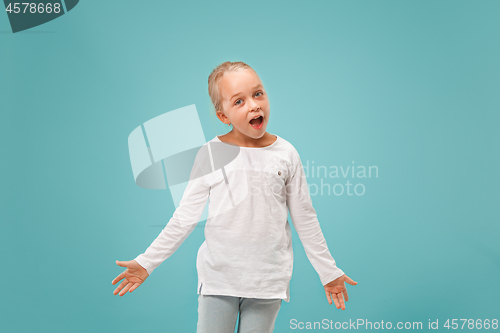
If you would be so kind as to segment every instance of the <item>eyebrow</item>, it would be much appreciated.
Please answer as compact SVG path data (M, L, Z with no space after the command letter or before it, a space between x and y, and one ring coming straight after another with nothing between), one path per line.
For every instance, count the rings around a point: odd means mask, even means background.
M229 100L231 100L236 96L243 93L240 93L242 92L238 93L232 96ZM263 85L259 84L253 88L254 90L260 87L263 87L261 86Z

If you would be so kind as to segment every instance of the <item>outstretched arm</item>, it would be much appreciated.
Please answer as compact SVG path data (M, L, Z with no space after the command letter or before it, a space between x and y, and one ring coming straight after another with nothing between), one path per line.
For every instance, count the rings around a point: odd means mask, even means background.
M334 259L331 255L325 239L320 227L316 212L312 204L306 177L298 152L294 149L293 160L293 169L287 184L287 203L293 223L305 250L307 257L318 274L322 284L324 286L328 301L332 304L331 293L333 296L333 300L338 308L346 309L341 295L345 295L347 300L347 291L344 285L344 281L355 285L357 283L345 275L343 271L337 267Z
M197 155L195 162L191 171L190 180L184 192L179 205L171 218L165 227L144 253L141 254L131 261L116 261L117 265L128 268L111 281L115 284L124 278L122 283L115 289L114 294L120 293L122 297L127 291L131 292L141 285L148 276L165 260L172 255L189 235L197 224L205 208L210 191L210 186L209 175L201 172L207 166L206 153L205 155L201 149Z
M189 182L179 206L174 213L173 216L159 235L152 243L143 254L141 254L131 261L116 261L117 265L127 268L112 281L113 285L122 280L121 284L114 290L113 294L123 296L127 291L131 292L141 285L150 274L165 260L172 255L192 231L198 222L206 205L209 193L209 186L200 178Z
M160 264L174 253L195 228L205 208L208 199L210 187L204 176L189 181L179 205L172 217L162 231L147 249L144 253L137 256L134 260L147 270L150 275Z
M318 221L316 212L312 204L306 177L298 152L295 149L292 158L293 169L286 184L287 203L291 218L307 256L320 278L322 285L325 285L343 275L344 273L337 265L330 253Z

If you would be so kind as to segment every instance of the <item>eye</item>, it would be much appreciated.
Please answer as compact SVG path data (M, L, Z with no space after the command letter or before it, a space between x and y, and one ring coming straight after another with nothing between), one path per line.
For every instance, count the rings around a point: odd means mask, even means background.
M242 101L243 100L239 99L235 101L235 105L238 105L242 103L238 103L238 101Z
M257 97L259 97L263 95L263 94L264 93L260 91L255 94ZM258 96L257 96L258 94L262 94Z

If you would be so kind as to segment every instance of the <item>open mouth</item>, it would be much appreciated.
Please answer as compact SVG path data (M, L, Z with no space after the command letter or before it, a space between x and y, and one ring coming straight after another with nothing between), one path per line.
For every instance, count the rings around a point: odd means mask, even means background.
M251 126L256 129L258 129L262 128L263 124L263 118L262 116L258 116L260 117L255 118L250 121Z

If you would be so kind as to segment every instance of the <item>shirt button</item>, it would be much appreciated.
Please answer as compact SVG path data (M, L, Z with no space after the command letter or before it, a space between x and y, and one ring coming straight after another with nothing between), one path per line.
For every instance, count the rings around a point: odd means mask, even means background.
M281 175L281 171L278 171L278 175Z

